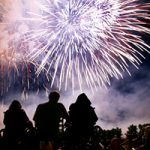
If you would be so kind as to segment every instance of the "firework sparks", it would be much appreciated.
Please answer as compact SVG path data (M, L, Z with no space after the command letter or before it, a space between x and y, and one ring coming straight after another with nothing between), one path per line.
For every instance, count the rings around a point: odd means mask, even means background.
M73 90L78 83L81 91L84 84L93 89L99 86L105 86L110 83L110 78L113 77L119 79L124 71L127 71L130 75L129 64L133 64L137 68L141 61L143 51L149 52L150 47L142 38L142 34L150 34L148 22L150 19L149 8L150 10L150 3L144 4L140 3L139 0L129 0L125 1L121 0L49 0L37 0L32 2L20 0L20 3L22 1L24 7L18 7L18 9L21 13L16 16L11 17L20 24L17 27L17 31L20 35L16 43L24 46L23 50L15 46L13 50L18 52L10 56L15 56L15 63L21 60L16 59L18 54L22 56L28 62L32 62L37 68L36 72L39 76L43 70L51 81L51 86L56 85L60 90L65 83L65 89L71 85ZM10 48L9 49L9 53L3 52L6 54L10 54ZM2 54L3 58L4 54Z
M115 77L117 78L122 77L122 72L126 71L130 74L128 68L128 64L131 63L136 67L141 63L140 58L143 57L142 51L148 51L149 46L142 40L141 33L150 34L149 28L145 26L150 18L149 12L150 4L142 4L137 0L130 0L126 1L116 0L70 0L66 1L60 0L46 0L36 2L36 6L40 10L35 13L32 11L28 12L28 17L24 19L30 21L37 26L35 26L27 33L26 40L36 41L36 47L31 50L28 56L31 61L35 61L38 66L37 73L40 73L44 69L46 69L52 77L51 86L57 79L58 86L60 89L64 80L67 88L68 80L71 78L72 88L74 88L76 81L76 77L78 78L78 82L81 90L84 79L89 87L105 86L107 83L110 84L110 77Z

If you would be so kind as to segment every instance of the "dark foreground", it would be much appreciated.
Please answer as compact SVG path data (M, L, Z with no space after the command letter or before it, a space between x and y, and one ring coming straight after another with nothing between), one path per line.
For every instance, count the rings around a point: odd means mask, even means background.
M29 130L28 128L25 132L25 136L20 139L17 140L9 139L4 134L4 129L0 130L0 150L12 150L10 149L17 150L150 150L150 124L146 124L142 125L137 126L133 125L129 126L125 137L122 137L122 132L120 128L116 128L111 130L104 130L98 126L93 127L93 132L90 137L83 137L76 139L74 138L69 130L70 129L63 129L59 134L59 139L57 145L57 149L52 146L56 144L54 144L53 141L39 141L37 136L36 131L34 128Z

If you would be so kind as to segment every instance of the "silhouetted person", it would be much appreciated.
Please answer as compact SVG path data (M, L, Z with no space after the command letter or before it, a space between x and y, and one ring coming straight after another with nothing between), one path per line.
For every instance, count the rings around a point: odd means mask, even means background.
M92 108L91 103L87 96L83 93L82 92L77 98L76 102L70 105L69 110L69 121L71 125L71 130L73 139L73 142L78 141L82 138L88 138L93 132L94 125L95 125L98 119L98 118L93 107Z
M13 100L8 109L5 113L4 111L4 118L3 122L5 126L4 133L5 143L6 141L5 149L17 149L18 145L21 144L21 143L25 136L25 130L28 126L29 123L31 123L29 119L24 110L23 110L21 105L19 101L17 100Z
M54 91L49 94L49 101L43 104L39 104L37 108L34 116L33 119L35 122L35 126L37 130L40 142L41 143L50 143L48 142L54 143L53 145L53 149L57 149L58 140L59 132L59 127L60 119L62 118L66 119L68 116L67 112L63 104L62 103L58 103L59 97L60 97L59 93L58 93Z

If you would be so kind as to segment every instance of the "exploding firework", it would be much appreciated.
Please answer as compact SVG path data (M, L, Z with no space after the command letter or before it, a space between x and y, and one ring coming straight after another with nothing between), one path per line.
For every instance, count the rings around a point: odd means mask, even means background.
M81 91L85 83L92 89L96 88L99 86L105 86L110 83L110 78L114 77L118 79L123 76L124 71L130 74L129 65L131 64L138 68L138 66L141 62L141 58L144 58L143 51L149 52L150 46L143 40L143 34L150 34L149 25L150 16L149 11L150 7L150 3L143 4L138 0L129 0L125 1L121 0L37 0L32 2L21 0L16 0L23 7L17 7L14 12L19 11L16 16L11 14L9 25L12 21L17 27L17 39L14 44L10 44L13 49L13 54L9 47L6 51L3 48L1 57L8 53L11 57L10 62L11 65L18 66L18 62L29 62L33 64L36 69L36 75L39 75L44 72L50 81L51 87L55 85L60 89L65 87L66 88L71 86L73 90L78 84ZM18 45L23 45L23 48L22 48ZM7 32L9 30L5 28ZM7 14L4 18L6 18ZM9 42L13 40L9 40Z
M106 84L110 84L110 77L115 77L117 78L122 77L122 73L126 71L130 74L128 65L131 63L137 68L141 61L143 51L148 51L150 46L143 41L141 34L150 34L150 31L148 27L148 22L150 18L149 12L150 4L142 4L137 0L128 0L126 1L118 0L48 0L36 2L36 12L32 11L28 11L28 16L23 19L26 20L33 24L32 28L26 34L26 41L34 41L36 45L30 52L28 56L29 60L34 61L38 67L37 71L38 75L45 68L52 78L51 85L57 83L57 86L61 89L63 82L67 86L70 79L73 90L77 82L82 91L82 85L86 82L89 87L94 88L98 86L105 86Z

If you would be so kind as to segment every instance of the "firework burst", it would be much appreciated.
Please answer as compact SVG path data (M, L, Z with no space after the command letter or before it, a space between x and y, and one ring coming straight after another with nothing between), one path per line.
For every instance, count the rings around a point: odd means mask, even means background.
M27 4L24 10L24 15L18 17L21 22L27 27L21 34L23 38L22 43L27 43L28 46L23 53L28 61L33 63L37 68L36 73L39 75L44 70L51 80L51 86L56 85L60 90L65 83L65 88L72 86L73 90L78 83L81 91L85 83L92 89L96 88L99 86L105 86L110 83L110 78L113 77L119 79L124 71L127 71L130 75L129 66L131 63L137 68L141 61L143 51L149 51L150 46L143 41L142 36L144 34L150 34L149 25L150 16L149 12L150 8L150 3L143 4L138 0L129 0L125 1L121 0L39 0L34 2L34 4L26 3Z
M35 61L38 66L37 73L40 73L43 69L47 70L52 78L51 86L56 80L59 88L61 88L63 82L67 85L70 78L73 89L77 80L81 90L82 88L82 84L86 81L87 85L91 87L104 86L110 83L110 77L115 77L117 78L122 77L122 72L126 71L130 74L128 67L129 62L136 67L141 63L140 58L143 57L142 51L148 51L149 46L143 40L140 33L150 34L150 29L146 26L147 22L150 18L149 12L150 4L142 4L137 0L130 0L126 1L118 0L65 0L67 1L59 0L47 0L36 2L36 6L40 10L35 13L32 11L28 12L28 16L25 20L31 21L35 26L27 33L26 40L36 41L36 46L30 52L28 56L31 61Z

